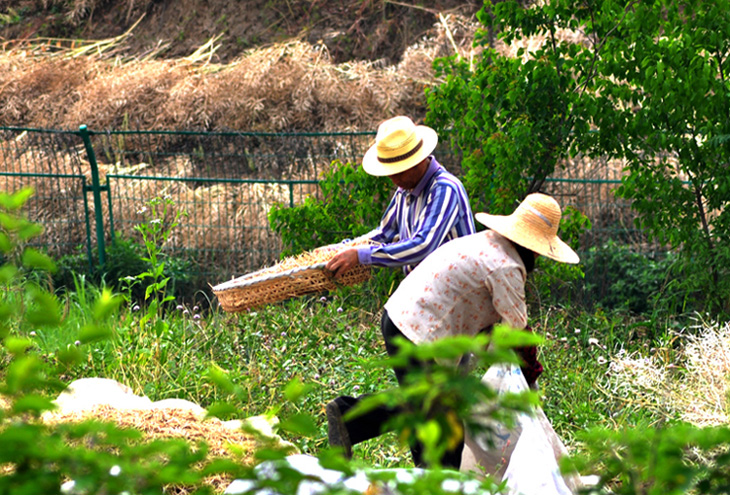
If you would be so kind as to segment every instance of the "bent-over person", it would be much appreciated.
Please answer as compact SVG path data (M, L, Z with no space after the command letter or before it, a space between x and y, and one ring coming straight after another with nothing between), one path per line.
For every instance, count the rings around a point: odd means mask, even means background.
M557 236L562 209L552 197L537 192L527 196L512 214L507 216L478 213L475 219L490 229L478 233L452 240L437 249L417 266L402 282L386 303L381 322L381 328L389 355L393 355L397 348L394 343L395 337L402 337L416 345L451 336L463 335L472 336L500 321L518 330L527 327L527 311L525 295L526 276L534 269L536 259L539 254L564 263L577 263L580 257ZM343 447L349 457L353 445L380 435L386 422L400 411L382 407L346 421L342 418L362 397L340 396L327 405L329 444ZM447 452L442 459L442 466L459 469L464 441L460 445ZM421 444L412 442L411 451L416 467L424 466ZM539 368L527 379L534 381L541 370L536 360L526 367ZM408 372L407 368L394 370L400 384Z

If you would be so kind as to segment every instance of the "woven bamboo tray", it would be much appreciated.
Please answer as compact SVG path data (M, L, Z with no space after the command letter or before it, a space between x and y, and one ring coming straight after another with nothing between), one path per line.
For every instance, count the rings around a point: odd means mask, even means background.
M321 247L294 257L284 259L276 265L256 271L212 287L212 291L216 295L223 310L229 312L242 312L269 304L304 295L332 290L339 286L355 285L369 279L371 274L370 266L358 265L344 273L341 277L335 280L332 273L324 268L329 260L340 250L370 242L366 240Z

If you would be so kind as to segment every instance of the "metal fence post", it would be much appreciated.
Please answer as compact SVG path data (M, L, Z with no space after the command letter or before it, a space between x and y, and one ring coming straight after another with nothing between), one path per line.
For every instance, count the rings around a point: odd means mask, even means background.
M86 125L79 126L79 132L83 140L89 161L92 177L92 181L91 188L93 195L95 214L96 231L99 260L101 266L105 266L105 249L104 232L102 210L101 191L107 189L100 185L99 178L98 167L94 151L91 143L90 136Z

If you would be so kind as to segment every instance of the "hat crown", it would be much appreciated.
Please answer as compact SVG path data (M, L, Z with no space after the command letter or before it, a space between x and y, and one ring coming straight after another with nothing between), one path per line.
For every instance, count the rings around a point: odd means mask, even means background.
M411 119L405 116L399 116L388 120L380 124L376 137L376 144L378 156L384 158L389 158L403 154L411 150L417 145L419 141L415 125Z
M528 224L538 232L550 237L557 235L558 228L561 220L561 208L555 199L547 195L540 193L534 193L527 196L514 212L515 219Z

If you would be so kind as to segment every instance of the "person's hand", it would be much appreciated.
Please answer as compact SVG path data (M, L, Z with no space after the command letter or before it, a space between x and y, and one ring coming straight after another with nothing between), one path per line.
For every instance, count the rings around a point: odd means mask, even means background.
M358 253L356 248L348 248L339 252L329 261L325 267L328 270L334 273L335 278L341 277L345 272L359 264Z

